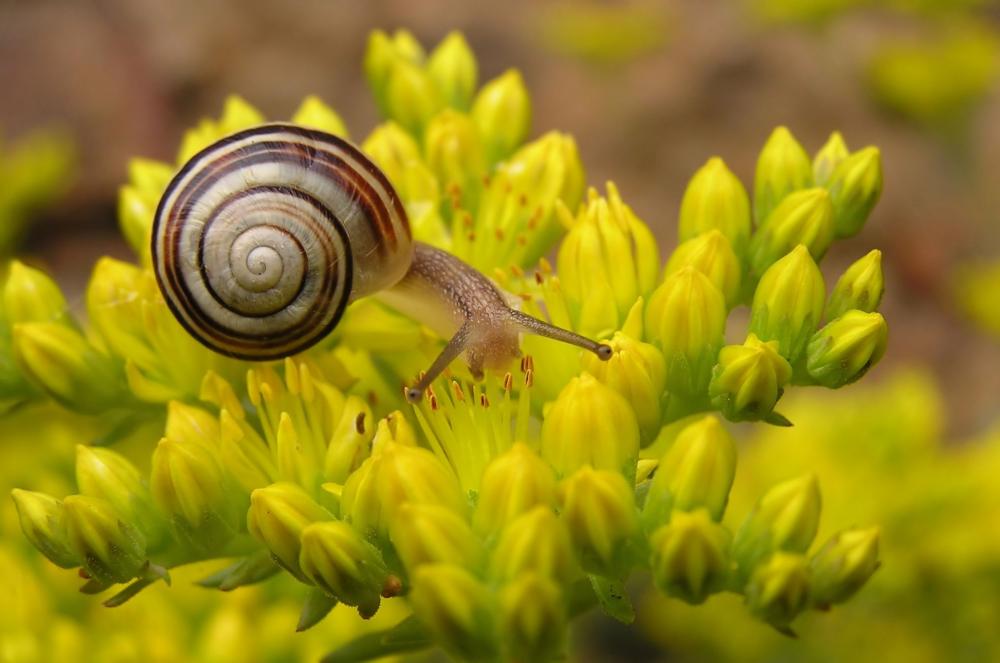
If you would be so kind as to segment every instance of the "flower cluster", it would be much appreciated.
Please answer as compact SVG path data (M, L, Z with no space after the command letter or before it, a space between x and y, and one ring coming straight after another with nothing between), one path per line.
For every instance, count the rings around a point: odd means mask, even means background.
M574 139L553 131L529 142L530 100L520 75L512 70L478 88L477 63L460 34L450 35L428 55L408 33L376 34L370 40L364 68L385 121L361 146L383 168L403 199L417 238L449 249L520 297L524 309L569 329L608 339L614 354L607 363L532 337L520 366L474 383L457 365L415 406L404 404L401 387L440 346L431 332L369 299L354 304L326 343L281 363L255 365L215 356L188 337L166 309L149 271L148 239L153 211L175 165L135 160L120 198L121 228L138 255L138 265L102 258L87 289L88 327L76 322L57 286L41 272L15 262L3 289L4 320L14 340L0 367L19 381L21 401L47 396L69 409L100 418L106 444L161 429L147 471L110 447L80 446L75 460L78 494L60 498L19 489L14 494L24 535L56 565L81 569L89 593L129 583L105 602L118 606L183 563L226 557L236 560L200 582L226 591L284 573L300 581L305 598L298 628L312 627L340 602L370 618L388 598L402 597L413 613L381 638L348 646L354 657L440 645L462 659L547 660L563 651L568 620L594 604L626 622L634 615L622 585L633 570L647 568L661 591L694 604L719 591L742 593L751 612L783 631L801 611L843 602L878 566L875 530L842 531L809 556L821 512L817 480L810 475L769 489L737 529L721 524L736 468L736 444L718 417L788 424L774 406L791 383L840 387L859 379L885 351L886 323L877 312L883 283L876 250L843 273L828 297L817 263L835 239L858 232L882 190L879 153L871 147L851 153L836 133L812 160L787 129L776 129L759 156L753 198L718 157L694 175L680 207L680 244L663 267L652 234L609 182L605 196L586 186ZM234 96L218 120L206 120L184 137L177 163L224 134L264 121L258 111ZM308 98L291 120L344 135L341 118L318 99ZM745 343L724 345L728 313L749 302L751 313ZM545 257L563 235L553 268Z

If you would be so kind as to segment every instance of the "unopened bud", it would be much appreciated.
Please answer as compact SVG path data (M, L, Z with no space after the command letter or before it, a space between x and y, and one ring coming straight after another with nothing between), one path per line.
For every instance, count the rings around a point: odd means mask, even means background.
M729 169L721 158L713 157L697 171L688 184L682 200L678 225L680 241L685 242L712 230L718 230L727 238L736 254L743 257L751 232L751 217L749 197L743 184Z
M675 512L669 524L662 526L653 532L649 540L651 552L650 564L655 584L660 591L693 604L700 604L711 594L723 589L729 573L728 549L730 542L729 532L719 524L714 522L704 508L689 513Z
M498 648L495 620L495 608L491 594L487 587L463 567L445 564L430 564L421 566L412 577L412 589L409 599L416 616L430 631L438 642L459 660L491 660L497 656Z
M525 140L530 129L531 119L531 104L529 95L520 73L515 70L508 71L483 85L473 102L471 114L482 135L489 164L503 159Z
M561 392L544 417L541 433L541 456L553 466L558 476L567 476L586 464L598 469L633 474L639 447L639 429L633 410L625 398L615 390L603 384L587 372L572 380Z
M316 129L342 137L348 137L348 132L345 124L340 115L318 97L314 95L309 95L303 101L292 117L292 123Z
M672 511L690 511L705 508L713 519L720 520L725 509L735 472L737 454L735 444L730 434L714 415L707 415L684 427L660 461L646 497L643 513L643 521L648 531L668 522Z
M66 531L64 509L62 501L43 493L14 489L11 494L14 501L22 531L30 543L52 562L62 568L74 568L80 565L82 559L71 549Z
M424 68L405 60L398 59L392 64L385 87L385 108L387 116L414 135L422 135L428 123L444 106L444 101L436 86Z
M654 346L634 339L618 331L608 343L614 352L606 362L595 356L588 355L584 360L584 367L599 381L611 387L625 398L632 407L639 425L642 439L646 441L652 440L659 431L662 419L660 402L665 388L666 370L662 352Z
M389 573L378 550L344 522L335 520L312 523L301 531L301 548L299 564L303 574L341 602L358 608L362 615L374 615L380 603L380 595Z
M435 83L449 106L461 110L468 109L477 84L478 68L476 59L464 37L460 32L451 32L442 40L430 55L427 62L427 70L431 78Z
M240 493L241 500L229 494L236 486L229 486L215 451L193 439L183 440L162 438L152 456L150 484L153 497L162 510L169 516L176 532L184 542L204 551L217 551L242 529L241 512L246 506L245 497Z
M876 249L854 263L842 275L832 291L826 310L827 319L834 319L853 309L865 312L872 312L878 309L884 290L884 280L881 265L881 252Z
M445 507L429 504L403 504L399 508L389 530L390 539L406 569L411 573L423 564L444 563L476 569L481 566L484 553L482 545L464 518L459 514Z
M763 495L741 526L734 539L733 555L744 576L769 554L776 551L803 553L807 550L815 537L818 527L821 508L821 501L818 484L814 475L808 475L784 482L773 487Z
M28 322L52 322L65 323L69 322L66 301L57 284L42 271L27 266L15 259L10 264L6 282L3 287L3 299L4 315L8 324L14 324Z
M123 396L122 376L112 360L98 351L75 329L61 324L35 322L15 325L13 332L15 356L25 375L65 407L85 413L99 413L122 404Z
M818 383L829 388L838 388L859 379L882 358L886 350L888 330L885 320L879 313L865 313L853 310L848 311L819 330L809 341L806 366L809 376Z
M833 209L828 191L822 188L811 188L790 193L780 202L758 228L750 242L749 257L751 272L759 276L771 265L799 245L805 246L816 261L820 260L833 241Z
M627 556L629 539L637 532L638 523L633 490L628 481L617 471L598 470L585 466L563 481L559 488L560 515L566 525L585 570L605 575L613 575L624 570L629 562Z
M559 586L543 575L529 573L519 576L502 589L500 596L500 627L507 660L523 661L529 663L550 661L558 657L563 650L567 625L566 600Z
M385 536L401 505L405 503L441 505L463 515L467 508L467 501L453 472L427 449L392 441L379 443L377 434L373 453L348 479L342 491L340 508L343 518L366 536Z
M67 538L71 549L83 562L83 567L94 577L103 582L123 583L135 578L146 562L146 542L141 532L129 523L121 519L110 504L98 498L73 495L63 500Z
M791 365L778 353L778 343L774 341L762 342L752 332L744 344L725 346L719 353L719 362L714 369L709 391L712 405L731 421L759 420L771 413L792 375Z
M844 530L836 534L817 552L810 562L812 572L811 599L814 604L821 606L827 606L845 601L864 585L879 566L878 551L879 528Z
M478 131L469 116L451 109L446 109L434 117L428 125L424 141L426 161L442 184L458 186L463 190L469 188L471 183L479 180L486 171L485 157Z
M762 564L755 569L745 590L748 608L752 614L783 631L787 629L790 622L807 606L809 597L809 568L804 555L778 552L774 554Z
M822 316L825 294L825 286L821 272L806 247L799 245L790 253L773 264L763 275L754 294L749 331L763 341L777 341L780 352L791 364L801 357Z
M122 518L140 529L151 547L155 546L163 533L163 522L144 479L137 468L124 457L110 449L78 445L76 451L76 481L81 494L102 499L109 503Z
M537 506L551 507L555 504L556 482L552 468L524 443L518 442L503 454L496 457L487 465L481 480L474 521L477 531L490 534L498 532L517 517Z
M754 196L754 218L759 223L763 222L784 198L792 192L809 187L813 181L811 160L801 145L786 127L780 126L773 131L761 151L756 165Z
M250 534L270 550L275 560L296 577L304 577L299 564L302 531L309 525L315 522L334 520L333 516L308 495L302 488L294 484L280 482L251 492L251 505L247 515L247 526Z
M687 266L672 274L653 292L646 311L646 334L662 349L666 362L668 391L691 397L704 397L718 351L722 346L727 314L724 296L708 278L694 267Z
M881 195L883 184L880 151L874 147L867 147L852 154L841 162L834 170L827 184L833 202L835 230L837 237L849 237L860 231Z
M815 185L825 186L836 167L849 155L849 151L840 132L834 131L823 146L816 154L813 159L813 173Z
M566 585L580 573L566 527L549 506L539 506L521 515L505 527L492 554L489 568L491 577L497 581L509 582L526 573L537 573L545 577L552 578Z
M665 270L666 277L688 266L693 267L706 276L719 290L724 295L728 309L733 307L739 302L742 267L736 254L723 233L718 230L710 230L688 240L677 247L668 261Z

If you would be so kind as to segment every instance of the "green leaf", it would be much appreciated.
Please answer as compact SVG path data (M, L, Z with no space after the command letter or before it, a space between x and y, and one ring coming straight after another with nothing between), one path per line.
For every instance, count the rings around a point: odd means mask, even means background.
M764 419L765 422L769 424L781 427L792 427L793 423L783 415L775 411L771 411Z
M238 561L198 581L197 584L204 587L230 591L238 587L256 583L266 579L279 572L279 568L273 561L268 551L262 550L238 560Z
M588 575L598 602L605 614L625 624L631 624L635 618L635 611L621 581L608 579L600 576Z
M302 609L298 623L296 627L296 632L301 632L307 630L321 621L335 607L338 602L335 598L329 596L318 589L312 589L308 595Z
M417 651L430 648L434 644L423 626L414 616L410 616L389 629L361 636L322 658L320 663L352 663L371 660L391 655Z

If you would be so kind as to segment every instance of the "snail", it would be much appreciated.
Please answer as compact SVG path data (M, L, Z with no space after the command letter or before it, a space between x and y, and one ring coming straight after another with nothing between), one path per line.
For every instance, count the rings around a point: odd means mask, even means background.
M217 353L248 360L271 360L291 355L314 345L335 327L349 302L371 294L451 339L427 371L404 393L414 403L438 375L463 352L474 377L480 380L485 369L502 368L519 355L520 333L538 334L584 348L607 360L612 348L525 314L511 306L512 298L473 268L447 252L413 240L402 202L380 169L357 148L340 137L290 124L268 124L234 133L203 149L186 163L168 185L158 205L153 224L151 254L157 283L173 315L193 337Z

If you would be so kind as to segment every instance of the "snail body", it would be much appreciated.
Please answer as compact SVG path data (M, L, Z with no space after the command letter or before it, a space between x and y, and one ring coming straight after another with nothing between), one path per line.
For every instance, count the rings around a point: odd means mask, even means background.
M407 395L413 401L450 362L464 352L474 375L480 375L485 368L501 367L519 354L519 333L535 333L563 340L609 358L610 348L512 309L505 294L487 278L449 253L413 240L403 204L381 170L349 142L333 135L289 124L269 124L235 133L198 152L172 179L158 205L152 232L152 262L159 287L174 316L199 342L225 355L252 360L278 359L311 347L334 328L349 302L373 294L452 339L439 357Z

